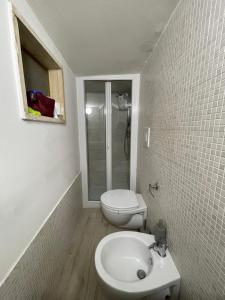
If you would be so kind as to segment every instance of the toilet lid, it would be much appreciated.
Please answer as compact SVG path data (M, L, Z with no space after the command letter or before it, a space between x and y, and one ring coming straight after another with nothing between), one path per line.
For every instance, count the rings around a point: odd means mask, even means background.
M136 195L134 191L128 190L116 189L118 190L111 190L106 192L101 195L101 200L102 204L112 209L119 210L124 210L133 209L138 207L138 203Z

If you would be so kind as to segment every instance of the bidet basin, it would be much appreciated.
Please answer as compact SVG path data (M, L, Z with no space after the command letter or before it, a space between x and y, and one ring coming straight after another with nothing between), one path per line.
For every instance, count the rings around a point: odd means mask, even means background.
M101 260L102 266L107 274L116 280L123 282L134 282L139 281L137 274L138 270L142 270L145 272L146 276L150 274L152 267L152 254L143 242L138 239L125 236L119 236L109 240L104 246L102 250Z
M154 298L157 299L165 299L166 294L171 297L168 299L177 299L180 282L180 276L168 250L165 258L160 257L155 251L149 249L149 245L155 242L153 235L136 232L126 231L113 233L103 238L99 243L96 249L95 256L95 265L98 276L105 290L110 294L112 299L140 299L144 297L163 293L163 298Z

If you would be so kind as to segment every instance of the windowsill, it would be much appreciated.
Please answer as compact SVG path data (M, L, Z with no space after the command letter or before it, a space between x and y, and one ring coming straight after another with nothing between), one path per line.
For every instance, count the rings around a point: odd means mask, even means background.
M23 118L22 118L23 120L43 122L56 123L63 124L65 123L65 119L54 118L50 117L42 116L35 116L31 114L27 113L25 113Z

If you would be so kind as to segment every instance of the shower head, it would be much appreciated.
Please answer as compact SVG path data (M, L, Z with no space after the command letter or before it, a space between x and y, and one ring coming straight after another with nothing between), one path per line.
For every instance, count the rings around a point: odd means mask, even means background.
M119 92L117 95L117 101L119 110L122 111L128 110L128 109L130 106L129 102L128 104L129 97L128 93L123 93Z

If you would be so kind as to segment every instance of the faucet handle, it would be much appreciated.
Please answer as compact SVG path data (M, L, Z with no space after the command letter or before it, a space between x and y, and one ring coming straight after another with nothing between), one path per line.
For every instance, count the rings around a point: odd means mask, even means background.
M149 249L154 249L154 247L156 244L156 242L153 243L148 246Z
M153 249L156 252L162 257L166 257L166 251L168 247L167 243L165 242L160 241L152 243L149 247L149 249Z
M156 240L156 242L157 246L161 246L162 247L163 246L167 248L168 248L168 245L166 239L160 239Z
M168 245L167 242L164 242L160 244L160 248L161 247L166 251L168 249Z
M152 189L158 190L159 188L158 182L154 183L156 184L149 184L149 191Z

